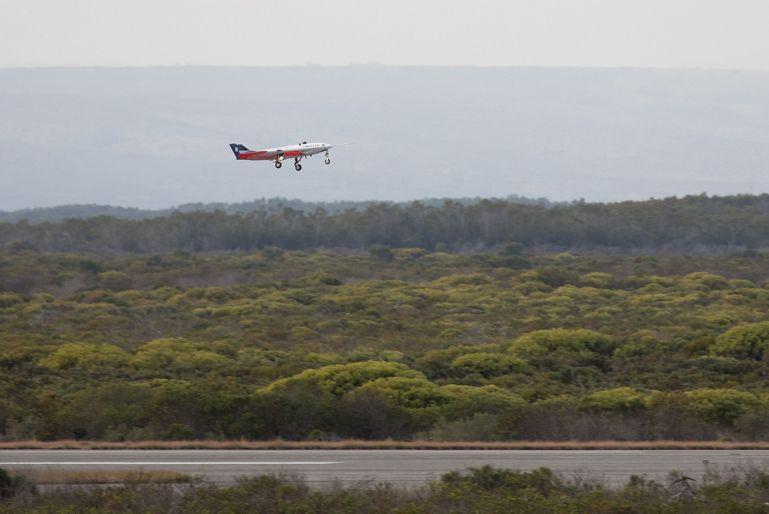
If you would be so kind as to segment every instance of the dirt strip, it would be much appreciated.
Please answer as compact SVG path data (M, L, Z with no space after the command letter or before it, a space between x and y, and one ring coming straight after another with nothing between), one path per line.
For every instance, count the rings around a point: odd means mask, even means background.
M56 440L58 441L0 441L0 450L23 449L54 449L135 450L139 449L156 450L191 450L195 449L208 450L249 450L288 450L292 449L301 450L360 450L365 449L430 450L663 450L710 449L714 450L747 449L761 450L769 448L769 441L488 441L447 442L435 441L395 441L391 440L377 441L352 440L336 441L285 441L281 440L255 441L117 441Z

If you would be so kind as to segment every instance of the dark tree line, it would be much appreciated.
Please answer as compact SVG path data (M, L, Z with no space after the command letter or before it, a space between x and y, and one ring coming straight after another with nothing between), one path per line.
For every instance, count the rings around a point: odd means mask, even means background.
M240 214L260 210L275 212L287 208L309 213L321 209L329 213L337 213L349 210L362 211L376 203L382 203L390 205L403 205L396 202L344 201L315 202L277 197L273 198L262 198L244 202L230 203L217 202L211 203L189 203L166 209L144 209L93 204L79 204L21 209L13 211L0 211L0 222L16 222L25 220L31 223L56 222L68 219L82 219L106 216L132 220L156 218L170 215L175 212L215 212L219 211L229 214ZM516 195L510 195L504 198L494 199L526 205L540 205L548 207L558 205L568 205L568 202L552 202L545 198L529 198ZM448 199L442 198L419 199L419 203L427 206L440 207ZM480 203L483 199L478 197L452 198L453 202L468 205Z
M472 204L446 201L440 207L415 202L408 204L371 204L364 210L351 209L334 213L319 209L309 212L288 208L276 210L257 210L241 214L230 214L220 211L178 212L154 219L128 220L106 216L41 223L0 223L0 243L5 249L105 254L136 253L167 253L175 251L248 251L269 246L278 246L286 249L329 248L363 249L375 244L397 247L445 248L458 249L486 247L512 242L555 249L614 249L621 251L713 252L726 250L763 248L769 246L769 195L716 197L702 195L639 202L603 203L579 203L549 207L498 200L485 200Z

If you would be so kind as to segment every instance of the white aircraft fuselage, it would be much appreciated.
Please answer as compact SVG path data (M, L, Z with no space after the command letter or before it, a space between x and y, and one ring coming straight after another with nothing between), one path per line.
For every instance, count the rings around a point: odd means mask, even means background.
M229 144L237 160L274 161L276 168L281 168L283 159L294 158L294 168L298 171L303 167L299 163L303 158L325 152L326 156L325 163L330 165L330 160L328 152L334 146L326 143L312 143L305 142L298 144L258 150L251 150L240 144Z

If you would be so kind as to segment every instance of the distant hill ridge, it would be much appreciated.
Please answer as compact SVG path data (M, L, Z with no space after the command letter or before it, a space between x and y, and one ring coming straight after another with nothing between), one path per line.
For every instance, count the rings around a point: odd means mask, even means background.
M698 254L753 253L769 250L769 194L711 197L704 195L612 203L590 203L579 201L556 205L542 202L525 205L516 200L492 199L438 200L403 203L371 202L328 204L338 209L334 212L320 209L326 204L276 200L259 203L186 206L187 212L176 209L144 219L120 219L111 215L40 223L0 222L0 248L13 252L36 251L108 255L131 254L165 254L178 251L196 252L251 251L271 246L292 250L309 249L366 249L386 252L388 248L419 248L438 251L511 248L553 251ZM247 206L260 208L248 212Z
M31 223L58 222L67 219L87 219L102 216L109 216L120 219L135 220L163 217L175 212L211 212L220 211L229 214L247 213L260 210L271 211L289 208L305 212L310 212L321 209L329 213L335 213L347 210L364 210L371 204L405 205L413 202L376 201L346 201L316 202L276 197L255 199L251 201L230 203L218 202L202 203L188 203L164 209L145 209L109 205L87 204L79 204L32 208L9 211L0 211L0 222L17 222L25 220ZM552 202L545 198L530 198L514 195L510 195L504 198L493 198L488 200L500 200L523 205L540 205L548 207L555 205L565 205L569 202ZM424 205L438 207L449 201L465 205L477 204L484 199L476 198L433 198L414 200Z

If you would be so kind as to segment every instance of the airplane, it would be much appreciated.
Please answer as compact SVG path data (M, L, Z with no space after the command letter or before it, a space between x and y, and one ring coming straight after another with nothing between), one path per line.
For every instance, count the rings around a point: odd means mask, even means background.
M233 152L237 160L259 160L274 161L275 168L281 168L283 159L294 158L294 169L299 172L302 168L300 161L306 157L325 152L325 164L330 164L329 150L334 146L326 143L309 143L305 141L296 145L291 145L275 148L256 150L251 150L240 144L234 143L229 145Z

